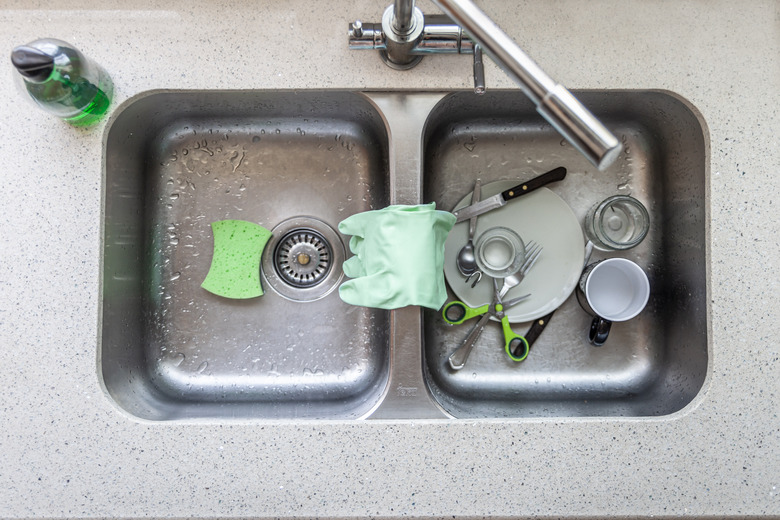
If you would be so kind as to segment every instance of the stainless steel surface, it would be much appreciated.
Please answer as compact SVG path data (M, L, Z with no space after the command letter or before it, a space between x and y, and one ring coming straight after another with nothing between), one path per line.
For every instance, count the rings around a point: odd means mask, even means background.
M477 217L472 217L469 224L468 239L466 243L459 252L456 259L457 265L459 272L467 278L467 283L472 275L478 271L475 253L475 249L473 240L477 222ZM472 205L480 200L481 193L481 183L479 179L476 179L472 195ZM482 276L478 276L477 280L473 283L478 283Z
M432 395L449 414L461 418L608 416L659 416L676 412L692 401L703 385L708 363L707 241L708 229L705 199L709 150L706 127L692 107L671 93L655 91L616 91L580 92L576 95L617 132L625 148L615 164L600 174L565 141L542 122L531 102L512 92L489 90L483 97L460 91L445 98L430 115L425 134L423 199L451 209L469 190L477 175L484 183L517 178L532 168L542 171L562 165L569 169L567 180L552 187L581 219L593 204L615 193L629 193L643 202L650 213L652 227L644 241L633 250L607 255L630 258L645 268L651 283L650 303L640 315L628 322L615 324L606 345L597 350L582 336L590 321L572 296L560 307L523 364L512 363L500 347L503 333L499 324L489 323L472 351L466 369L453 373L447 359L463 340L463 332L456 326L447 325L437 312L424 310L425 371ZM595 250L591 261L608 256Z
M493 90L477 98L473 93L304 91L300 92L152 92L137 96L118 109L106 130L99 370L108 395L127 413L146 420L350 419L367 417L386 420L479 417L665 415L684 407L700 391L708 362L704 190L708 148L702 123L684 101L664 92L581 92L582 99L620 132L627 149L616 164L600 175L542 121L530 102L516 92ZM414 204L435 201L440 208L452 208L479 176L483 182L515 178L531 164L536 169L565 164L573 178L554 187L581 218L592 203L616 192L630 192L646 204L653 222L646 241L625 254L647 269L653 290L650 304L635 320L614 326L608 345L599 350L588 346L581 336L588 318L570 298L558 311L526 361L519 366L504 355L501 328L489 322L469 358L468 369L453 373L446 360L463 339L463 328L447 326L436 311L410 307L389 311L347 306L334 289L311 302L280 295L270 283L266 263L272 244L292 229L313 227L312 218L335 230L338 222L355 213L392 204ZM223 300L198 287L208 271L213 246L209 223L226 217L254 221L275 231L263 257L265 295L250 301ZM317 226L335 253L348 237L331 238ZM291 288L303 292L328 286L326 280L311 287Z
M390 376L390 312L349 306L334 291L315 301L300 303L277 294L263 277L264 296L239 302L214 296L199 287L210 266L213 244L209 223L226 218L249 220L269 228L293 220L293 227L313 227L309 219L295 223L294 218L310 214L334 229L341 219L358 212L389 205L388 135L381 116L361 94L344 92L156 92L135 98L115 114L106 136L101 371L106 389L119 406L139 418L157 420L219 418L309 418L342 419L365 417L381 402ZM270 241L263 258L274 252ZM296 291L319 290L320 285Z
M349 49L380 49L380 54L385 62L395 69L406 70L419 63L421 54L440 52L467 52L476 50L474 61L475 93L484 94L484 83L481 53L481 48L519 85L521 89L534 103L538 112L584 156L602 171L611 165L620 153L621 143L591 112L564 87L553 80L494 22L470 0L433 0L473 41L462 51L463 33L459 30L453 30L450 22L424 16L411 0L397 0L385 10L383 17L381 34L373 30L364 32L361 25L350 24L349 37Z
M503 285L499 293L499 298L503 298L509 290L519 285L533 266L534 266L541 254L543 247L533 241L532 241L527 244L526 257L518 272L511 274L503 279Z

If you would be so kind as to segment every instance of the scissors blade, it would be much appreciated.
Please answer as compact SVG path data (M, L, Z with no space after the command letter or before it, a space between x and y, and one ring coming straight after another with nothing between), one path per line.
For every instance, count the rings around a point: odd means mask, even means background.
M477 339L478 339L486 325L492 313L487 312L483 316L472 330L459 348L449 356L448 360L450 367L454 370L459 370L463 368Z
M529 293L512 299L502 304L503 305L505 309L509 308L531 297L531 293Z

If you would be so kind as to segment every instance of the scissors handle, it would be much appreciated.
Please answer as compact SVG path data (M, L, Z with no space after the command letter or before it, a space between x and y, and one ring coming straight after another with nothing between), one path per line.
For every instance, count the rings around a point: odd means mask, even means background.
M472 308L460 301L453 301L444 306L442 312L442 316L447 323L455 325L460 324L471 318L485 314L489 311L490 304L487 304L477 308Z
M505 350L510 359L516 362L521 362L525 360L529 354L530 348L529 344L525 337L515 333L510 326L508 317L504 316L501 321L505 340Z

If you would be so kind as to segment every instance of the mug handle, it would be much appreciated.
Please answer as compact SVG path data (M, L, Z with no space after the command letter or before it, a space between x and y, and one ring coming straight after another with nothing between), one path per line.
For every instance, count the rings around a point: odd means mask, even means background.
M602 346L605 342L609 334L612 322L596 315L592 320L588 337L591 344L595 346Z

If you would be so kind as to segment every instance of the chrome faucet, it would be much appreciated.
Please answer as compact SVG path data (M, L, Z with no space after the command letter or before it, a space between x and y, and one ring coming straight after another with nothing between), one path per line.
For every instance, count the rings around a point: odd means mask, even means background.
M622 147L619 140L563 86L554 81L503 31L481 10L470 0L433 0L448 15L424 15L412 0L397 0L385 10L381 23L364 24L359 21L349 24L349 49L379 49L381 58L392 68L402 70L413 68L426 54L443 53L474 54L475 93L484 93L484 75L481 58L483 49L520 87L534 103L538 112L581 153L593 164L602 170L609 166L619 154Z

